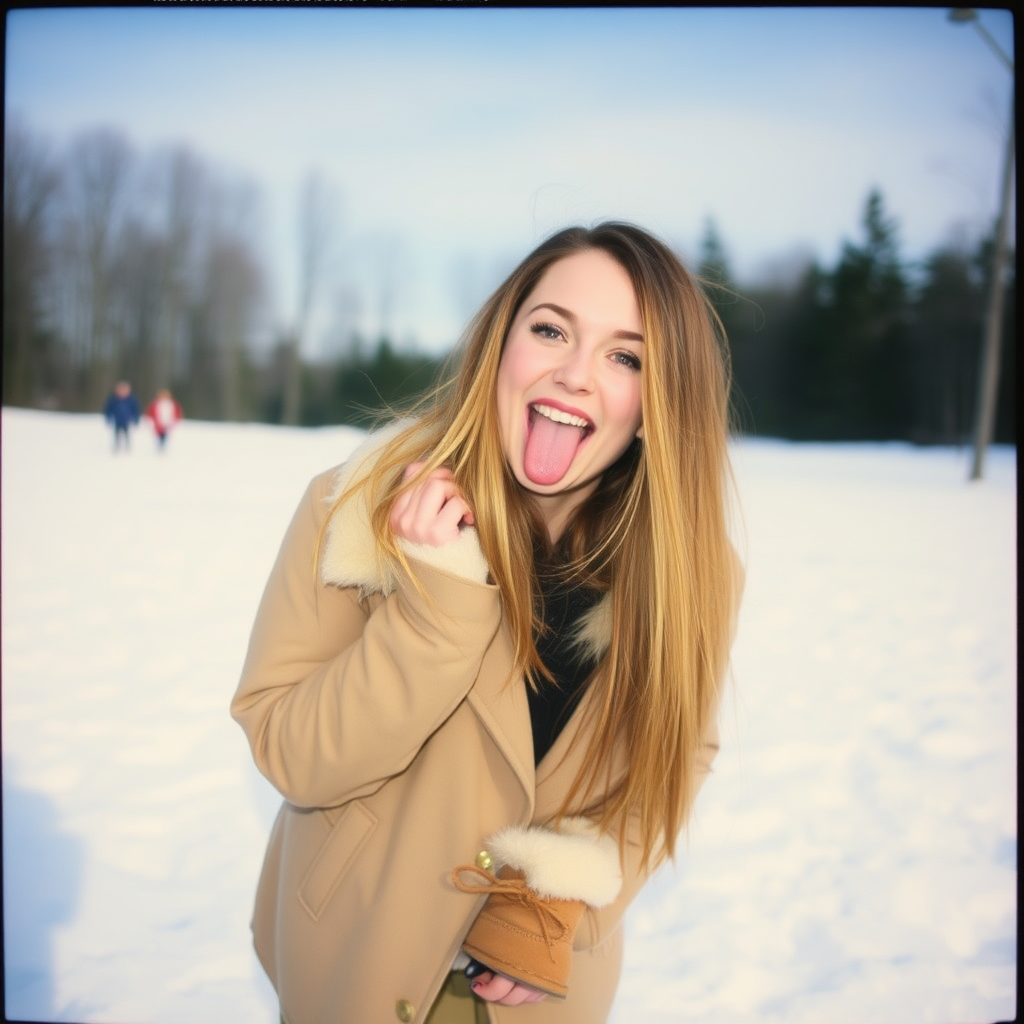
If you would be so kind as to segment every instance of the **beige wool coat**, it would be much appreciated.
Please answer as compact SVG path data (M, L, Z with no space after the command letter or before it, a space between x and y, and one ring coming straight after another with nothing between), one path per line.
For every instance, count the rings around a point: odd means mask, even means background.
M450 881L455 866L487 862L487 838L510 826L541 826L554 818L578 769L587 739L581 727L586 699L535 771L525 683L509 684L512 648L502 624L501 604L472 528L446 547L406 547L422 595L411 579L390 577L378 564L364 501L349 500L332 516L315 570L316 540L334 497L359 476L392 434L374 434L346 463L312 480L290 524L261 600L232 713L247 735L258 767L285 798L268 843L252 923L256 953L276 988L287 1024L381 1024L422 1022L460 952L460 945L486 897L460 892ZM610 1012L620 972L623 912L645 880L634 847L628 848L619 895L601 910L588 908L576 933L568 997L520 1007L488 1006L492 1024L602 1024ZM608 643L607 608L599 603L582 627L583 640L598 651ZM706 773L719 744L714 727L699 754Z

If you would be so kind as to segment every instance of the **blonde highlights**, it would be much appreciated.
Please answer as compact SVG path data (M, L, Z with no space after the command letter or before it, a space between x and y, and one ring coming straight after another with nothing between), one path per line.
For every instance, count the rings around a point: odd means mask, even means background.
M591 229L569 227L541 244L503 282L472 321L456 354L453 375L418 407L416 421L391 444L365 481L382 557L399 567L404 561L387 522L392 503L405 485L401 471L412 461L424 461L421 476L444 464L450 468L473 510L482 551L501 594L505 623L514 648L513 680L525 675L530 686L545 674L533 640L539 626L536 551L547 542L530 495L515 482L502 451L493 395L503 346L520 305L551 264L576 253L597 248L615 259L631 278L642 320L645 348L642 381L643 437L604 475L598 489L567 525L558 552L571 576L610 593L612 629L607 648L591 679L590 721L582 734L590 737L583 765L561 809L566 814L586 810L624 843L629 829L648 864L671 854L691 808L698 778L698 755L718 707L720 685L725 676L735 603L735 557L727 533L729 362L721 326L701 288L666 245L632 224L606 223Z

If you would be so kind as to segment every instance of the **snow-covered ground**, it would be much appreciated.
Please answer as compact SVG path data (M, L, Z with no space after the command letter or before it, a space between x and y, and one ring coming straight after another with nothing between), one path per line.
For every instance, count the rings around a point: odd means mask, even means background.
M967 451L886 446L800 446L745 440L734 451L748 540L748 583L717 770L704 789L687 850L646 889L628 918L627 958L613 1024L916 1024L969 1024L1012 1019L1016 1011L1016 452L992 450L984 482L967 484ZM283 531L310 475L342 460L360 434L346 429L303 430L185 422L160 456L145 429L135 435L132 454L114 456L101 418L4 409L2 421L3 839L6 1008L8 1019L143 1024L277 1024L276 1002L251 953L248 923L253 889L277 797L253 768L244 738L227 713L257 602Z

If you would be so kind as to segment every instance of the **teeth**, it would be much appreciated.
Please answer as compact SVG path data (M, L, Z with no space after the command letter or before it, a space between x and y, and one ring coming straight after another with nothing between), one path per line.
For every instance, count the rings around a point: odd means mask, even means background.
M586 428L590 425L588 421L582 418L554 408L539 403L532 406L535 412L559 423L576 426L582 428Z

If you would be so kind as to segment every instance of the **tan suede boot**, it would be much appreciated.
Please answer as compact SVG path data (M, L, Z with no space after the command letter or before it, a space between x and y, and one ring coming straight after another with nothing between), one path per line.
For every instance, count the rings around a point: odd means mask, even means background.
M540 897L526 882L524 873L508 866L502 867L497 876L478 867L468 865L456 869L452 874L453 883L462 891L475 894L488 893L488 900L472 926L463 944L464 951L470 956L503 975L553 996L564 998L567 994L575 930L586 906L583 901ZM471 872L478 876L482 882L467 882L460 876Z
M576 929L587 906L599 909L612 903L620 893L622 882L618 844L612 836L602 834L592 822L582 817L564 819L552 826L509 826L487 839L487 851L498 875L476 865L456 868L452 876L455 886L464 892L489 895L462 947L468 955L506 976L560 998L567 995ZM462 877L475 874L473 882Z

